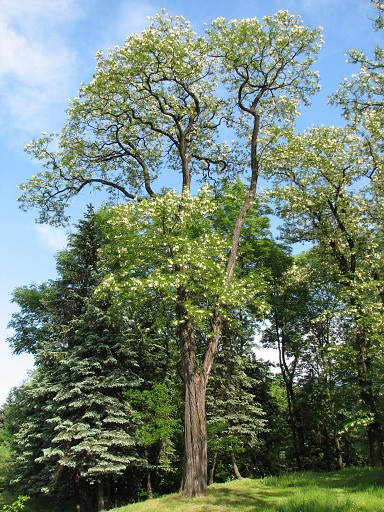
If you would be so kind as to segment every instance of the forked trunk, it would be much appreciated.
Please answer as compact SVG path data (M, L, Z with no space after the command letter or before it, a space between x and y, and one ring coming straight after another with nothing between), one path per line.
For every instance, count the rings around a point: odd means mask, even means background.
M217 462L218 457L218 453L216 452L214 452L213 458L212 465L210 469L209 476L209 485L213 484L214 482L214 478Z
M181 492L190 497L205 494L207 487L207 443L206 420L205 407L206 383L201 379L199 375L195 375L186 385L185 394L184 446L184 459L183 476L181 488Z
M196 346L194 322L187 310L186 305L189 298L187 293L182 285L178 290L178 300L176 308L177 317L179 321L179 335L180 351L183 370L185 389L184 447L184 459L183 476L180 491L187 496L196 496L204 494L207 488L207 441L205 399L208 380L212 367L215 354L217 350L222 328L222 322L220 312L220 305L213 313L211 323L212 335L208 341L199 371L196 359ZM252 135L251 148L251 163L252 175L248 191L237 217L233 230L230 254L228 259L226 273L226 284L230 283L233 277L235 269L241 232L246 217L254 201L258 177L257 146L260 119L258 114L252 112L254 123ZM190 174L183 162L183 186L189 190L190 180ZM181 269L176 267L176 271Z
M239 470L234 452L231 452L231 457L233 470L236 477L236 478L241 479L243 478Z

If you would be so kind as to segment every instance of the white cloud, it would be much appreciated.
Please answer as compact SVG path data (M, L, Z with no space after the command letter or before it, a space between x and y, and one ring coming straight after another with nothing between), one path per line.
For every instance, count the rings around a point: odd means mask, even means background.
M40 240L46 248L52 249L57 251L58 250L64 249L67 243L67 237L66 233L63 228L56 228L49 225L38 224L34 226Z
M104 35L103 48L105 49L116 44L122 44L129 35L139 33L148 27L149 24L148 17L154 16L161 9L153 3L152 4L141 2L143 3L129 1L127 2L121 2L116 14L110 24L106 26L106 29Z
M122 35L126 37L129 34L139 33L147 27L149 23L147 18L154 15L158 10L157 8L148 4L132 2L128 4L124 2L121 7L121 11L118 17L119 20L117 28Z
M52 106L66 99L74 69L76 56L74 51L66 45L63 33L65 26L82 14L73 0L0 0L0 103L2 114L0 118L1 126L9 128L16 128L28 134L35 134L52 117Z
M76 94L80 81L88 79L83 73L90 74L95 61L89 58L88 51L95 45L94 54L99 49L123 43L127 35L141 31L148 26L147 17L159 12L159 7L150 2L126 1L116 1L113 10L106 11L104 0L0 0L0 133L6 134L15 127L24 140L38 136L42 130L55 131L62 126L67 98ZM88 46L84 46L84 41L88 41Z
M337 36L343 39L347 38L346 44L348 44L348 39L356 34L356 20L366 18L367 12L368 2L359 0L348 0L348 3L343 0L284 0L284 7L294 13L298 12L302 13L304 22L322 26L326 28L331 27L334 32L332 38Z

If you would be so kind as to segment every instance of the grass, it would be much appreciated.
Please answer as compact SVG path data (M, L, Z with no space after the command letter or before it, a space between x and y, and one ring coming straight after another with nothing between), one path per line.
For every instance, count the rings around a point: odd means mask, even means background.
M339 472L325 473L298 473L277 477L270 477L258 480L246 479L210 486L205 496L196 498L184 498L176 494L168 495L160 498L118 508L113 512L278 512L384 512L384 470L378 470L366 468L350 468Z
M176 493L156 499L114 509L113 512L266 512L384 512L384 469L356 468L348 468L339 472L323 473L316 473L310 472L289 474L278 477L270 477L256 480L248 479L238 480L222 484L215 484L210 486L205 496L191 499L182 497ZM5 492L0 494L0 511L3 503L9 503L16 499ZM25 512L40 511L43 509L31 501L26 507Z

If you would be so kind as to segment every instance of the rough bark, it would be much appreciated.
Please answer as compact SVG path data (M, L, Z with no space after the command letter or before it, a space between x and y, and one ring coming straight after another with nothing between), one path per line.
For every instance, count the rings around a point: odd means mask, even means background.
M196 363L196 352L195 329L193 319L188 317L185 305L188 298L185 290L181 286L178 291L178 303L176 309L177 316L179 323L179 341L185 389L184 444L184 457L183 476L180 491L187 496L196 496L204 494L207 488L207 442L205 400L208 381L219 342L222 329L222 320L220 314L221 304L213 311L211 322L212 334L208 339L206 348L200 368ZM250 151L251 178L247 193L234 225L232 236L231 248L227 263L226 274L226 282L230 283L233 278L237 260L241 232L247 215L255 200L257 183L259 174L257 155L257 145L259 130L260 118L256 111L256 99L251 110L246 110L253 115L253 127ZM186 148L185 133L179 148L182 161L183 189L189 191L191 177Z
M179 321L179 339L185 389L184 439L184 455L183 476L180 491L187 496L196 496L204 494L207 488L207 443L205 399L208 380L219 341L222 326L220 315L215 311L211 324L212 328L212 334L208 341L205 353L199 369L196 360L196 345L194 323L192 319L188 317L185 305L187 294L181 286L179 292L179 301L177 307L177 314Z
M181 492L189 496L197 496L205 493L207 486L207 443L206 420L205 407L206 385L205 381L198 375L194 375L186 385L185 392L185 410L184 433L184 462L183 479L181 488Z

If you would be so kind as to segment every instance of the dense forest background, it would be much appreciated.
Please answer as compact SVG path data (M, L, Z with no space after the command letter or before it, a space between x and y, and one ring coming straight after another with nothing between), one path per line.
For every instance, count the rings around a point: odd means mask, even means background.
M300 71L288 67L302 50L293 36L293 20L278 14L268 27L269 43L280 59L284 59L277 33L283 25L295 52L277 71L269 59L240 65L227 47L225 57L232 60L231 79L240 83L236 106L252 120L250 187L232 168L246 157L241 150L233 156L219 139L217 146L203 137L223 105L212 106L200 89L197 94L183 74L174 76L175 83L186 80L175 107L174 91L152 90L161 81L158 67L134 101L140 102L145 89L167 120L161 123L121 109L119 91L106 99L97 88L105 85L106 75L118 89L120 77L113 74L123 56L117 53L102 61L95 79L72 104L69 123L61 135L61 163L48 150L48 136L33 143L27 150L45 163L47 171L24 186L24 206L39 205L42 220L57 222L70 198L86 185L106 186L136 201L129 187L139 188L140 178L148 196L131 205L108 205L96 211L91 204L69 237L67 248L57 255L57 279L15 289L13 299L20 309L9 321L14 333L8 340L16 354L27 352L35 357L35 370L28 381L12 391L0 412L0 488L12 494L31 496L41 510L74 510L92 512L178 490L186 477L185 416L194 412L184 408L189 364L193 351L194 377L204 376L207 354L216 353L206 373L207 479L209 483L235 478L264 476L299 470L327 471L348 466L383 466L384 307L383 196L383 49L376 48L371 58L356 50L348 56L361 70L338 89L329 101L339 106L346 122L343 127L313 127L301 134L294 132L289 118L296 116L296 106L287 105L285 93L298 101L315 92L315 75L308 75L312 59L299 61ZM177 167L173 148L181 159L183 186L194 189L193 178L201 164L202 188L194 195L177 194L168 188L154 194L147 164L156 167L162 157L157 152L159 133L173 141L168 151L171 166ZM169 18L162 12L140 44L155 35L155 45L188 29L182 23L170 29ZM258 358L258 347L275 348L279 361L275 368ZM121 185L119 164L134 164L136 174ZM100 165L101 176L74 174L85 163ZM190 113L191 97L195 116L183 133L180 103ZM298 37L313 51L318 33L302 30ZM268 184L266 193L255 194L259 172ZM249 125L226 114L241 136ZM219 19L210 36L213 41L227 30ZM373 29L383 29L382 4L374 1L379 13ZM232 26L226 35L235 48L238 27ZM97 134L91 142L84 136L84 123ZM306 242L306 251L293 255L292 245ZM281 226L279 237L269 227L278 217ZM136 70L133 39L130 57L133 77ZM179 138L172 136L169 117L179 130ZM126 136L122 126L129 121L132 134ZM112 170L117 173L113 183L104 176ZM194 143L208 146L207 154L196 149ZM175 65L166 47L167 67ZM110 98L119 114L108 112ZM252 72L265 83L254 85ZM94 115L103 120L94 128ZM258 110L267 112L265 124Z

